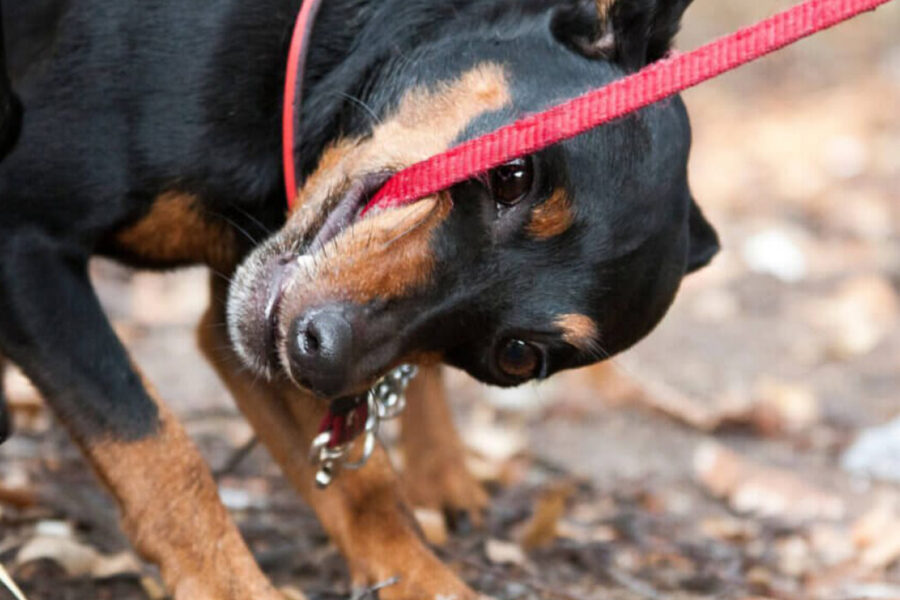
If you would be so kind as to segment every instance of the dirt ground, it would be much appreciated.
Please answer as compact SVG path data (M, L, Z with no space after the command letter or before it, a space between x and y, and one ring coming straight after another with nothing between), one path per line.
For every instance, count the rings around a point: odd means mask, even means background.
M900 598L900 430L876 429L900 415L900 2L685 94L696 133L690 174L695 195L719 231L725 248L712 267L688 280L666 321L644 342L609 365L560 376L542 385L502 392L478 386L456 372L450 374L458 422L471 451L472 465L494 497L485 529L455 532L437 549L475 588L498 599L599 599L764 598L795 599ZM156 571L135 561L116 525L115 511L72 445L21 376L11 370L5 377L18 428L16 436L0 448L0 559L30 599L162 599ZM196 269L169 275L138 274L98 261L93 268L104 302L133 355L183 420L215 470L222 468L252 434L193 345L193 327L206 302L205 272ZM341 558L263 450L257 448L220 480L221 493L262 566L281 587L303 590L310 598L344 598L352 594ZM790 4L786 1L759 2L699 0L689 12L679 46L686 49Z

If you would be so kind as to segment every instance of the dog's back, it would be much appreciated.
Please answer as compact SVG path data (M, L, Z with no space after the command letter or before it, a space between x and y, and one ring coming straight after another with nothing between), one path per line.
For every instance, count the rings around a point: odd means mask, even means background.
M5 45L3 10L0 5L0 159L6 155L16 141L21 125L21 105L12 88L7 68L7 55ZM0 421L2 421L2 414L0 414Z

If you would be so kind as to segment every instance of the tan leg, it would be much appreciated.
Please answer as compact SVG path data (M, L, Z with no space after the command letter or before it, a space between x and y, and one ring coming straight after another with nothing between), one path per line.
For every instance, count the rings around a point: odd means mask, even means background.
M82 448L99 475L114 495L122 511L123 527L138 551L147 559L159 565L164 579L177 600L242 600L250 598L268 600L282 599L257 567L237 528L219 499L216 486L205 462L181 426L165 406L157 400L160 424L155 434L133 442L106 440L82 443Z
M404 482L408 497L413 505L446 511L453 519L465 514L475 525L481 524L483 512L488 505L488 495L466 468L464 446L453 424L453 416L447 400L440 366L422 367L420 374L411 384L407 392L408 404L402 418L401 442L405 460Z
M231 351L222 324L224 318L221 306L214 301L199 329L200 346L231 391L237 404L292 484L312 507L323 525L348 562L355 585L367 587L399 576L400 582L379 592L381 600L417 600L442 597L463 600L478 597L426 547L399 488L398 481L384 450L379 447L364 469L357 471L343 471L327 491L314 488L314 471L308 459L308 449L326 409L323 403L286 384L265 384L248 374ZM214 279L212 298L224 298L224 291Z

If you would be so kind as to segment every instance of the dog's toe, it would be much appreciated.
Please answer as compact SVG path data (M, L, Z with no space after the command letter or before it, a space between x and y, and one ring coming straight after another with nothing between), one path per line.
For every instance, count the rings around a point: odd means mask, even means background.
M452 461L441 465L434 465L425 473L407 471L404 481L407 497L413 506L442 511L447 517L449 526L458 533L466 533L472 529L481 527L484 521L484 515L489 503L488 495L483 487L461 462Z

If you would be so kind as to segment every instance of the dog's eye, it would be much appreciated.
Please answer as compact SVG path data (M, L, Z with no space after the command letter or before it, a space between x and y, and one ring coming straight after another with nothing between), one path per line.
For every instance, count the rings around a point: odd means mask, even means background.
M495 199L498 203L508 206L514 205L521 201L531 190L534 179L533 163L530 156L513 160L490 171L490 186Z
M511 339L500 345L497 357L497 365L505 375L518 380L524 380L538 375L542 367L543 355L540 349L533 344L518 339Z

